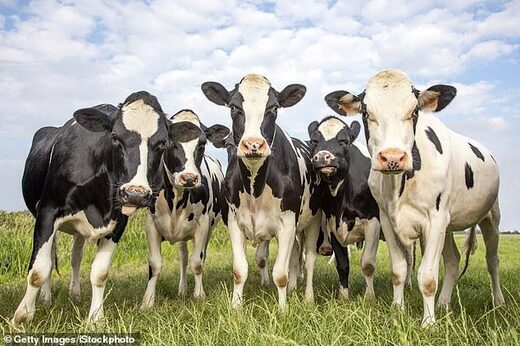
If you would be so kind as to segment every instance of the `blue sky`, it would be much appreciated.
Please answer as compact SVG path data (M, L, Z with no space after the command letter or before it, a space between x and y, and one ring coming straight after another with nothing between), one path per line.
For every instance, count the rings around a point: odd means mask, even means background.
M306 125L331 113L323 101L323 96L332 90L341 89L359 93L371 75L384 68L398 68L406 72L420 89L436 83L452 84L458 88L458 98L438 116L451 128L482 143L492 150L501 167L502 229L520 229L518 194L520 182L516 175L520 167L520 110L520 48L520 1L385 1L254 1L214 0L165 1L22 1L0 0L0 100L3 109L0 113L0 176L3 186L0 210L25 210L20 187L24 161L34 132L42 126L63 124L76 109L101 103L118 103L135 90L147 90L156 95L170 115L183 108L192 108L206 124L220 123L231 125L227 111L208 102L200 91L200 83L216 79L231 88L246 73L254 72L266 75L279 91L288 83L303 83L309 89L301 104L280 112L279 123L295 137L306 138ZM210 152L225 162L225 153L211 148Z

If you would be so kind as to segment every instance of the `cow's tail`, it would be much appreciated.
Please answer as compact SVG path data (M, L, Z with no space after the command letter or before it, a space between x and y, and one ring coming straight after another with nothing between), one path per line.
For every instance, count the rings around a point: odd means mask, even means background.
M476 226L473 226L468 233L465 240L463 248L466 251L465 264L463 269L459 275L459 279L464 275L468 267L469 263L469 259L470 255L474 254L477 248L476 230Z

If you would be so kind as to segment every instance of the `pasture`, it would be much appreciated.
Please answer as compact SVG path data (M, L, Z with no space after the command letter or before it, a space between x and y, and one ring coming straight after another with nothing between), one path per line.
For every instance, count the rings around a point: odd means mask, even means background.
M106 292L105 311L106 320L95 326L87 326L85 320L90 302L89 268L93 259L95 245L86 245L82 268L82 301L77 306L68 299L68 287L70 274L69 255L73 237L61 233L58 245L59 275L53 271L53 306L47 309L38 301L34 321L17 329L12 329L7 322L12 316L24 292L26 285L26 272L32 244L33 218L29 213L0 213L0 330L2 334L15 331L46 332L140 332L143 343L153 345L266 345L337 345L386 344L405 345L520 344L520 280L517 251L520 246L520 236L502 235L499 252L501 260L500 273L507 306L495 308L491 307L491 291L485 260L482 238L478 236L479 249L471 258L468 270L455 289L450 312L438 310L438 324L428 329L421 329L422 299L414 279L414 287L406 289L406 311L400 312L391 305L392 292L386 243L380 242L375 279L376 301L364 301L363 296L365 284L359 263L361 251L354 249L351 253L350 300L336 299L338 281L335 266L327 264L328 258L319 257L315 278L315 305L305 304L303 297L303 283L299 284L297 291L289 294L288 309L282 313L278 311L276 289L273 283L268 289L260 287L258 270L254 261L254 249L248 244L249 278L245 287L245 306L237 312L228 306L232 288L231 247L225 226L221 224L216 228L210 243L204 273L205 301L197 301L192 298L193 278L190 272L188 278L190 299L177 298L178 272L177 247L164 242L162 248L164 265L158 281L156 307L142 313L139 308L148 278L148 251L144 231L145 213L141 211L133 215L114 256ZM273 240L270 267L272 268L277 243ZM456 236L458 247L462 251L463 236Z

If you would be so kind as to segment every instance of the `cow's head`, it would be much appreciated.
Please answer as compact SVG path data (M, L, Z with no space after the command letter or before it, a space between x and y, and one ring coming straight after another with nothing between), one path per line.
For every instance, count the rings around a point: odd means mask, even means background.
M200 186L202 181L201 170L201 164L203 157L207 140L210 140L217 147L224 142L230 131L228 128L222 125L214 125L208 128L201 123L197 115L190 110L182 110L174 115L171 119L171 123L168 125L169 139L168 148L164 155L164 162L170 182L177 188L196 188Z
M162 153L166 148L168 135L166 124L167 120L156 97L145 91L130 94L113 114L109 114L102 108L96 107L81 109L74 113L75 121L91 132L105 132L106 148L110 153L107 165L111 175L115 177L117 189L116 198L116 203L121 206L123 214L130 215L139 207L152 207L156 196L151 183L157 173L161 160Z
M287 85L281 92L276 91L265 77L254 74L249 74L244 77L235 87L232 91L228 91L224 86L216 82L204 82L201 87L203 92L209 100L217 104L229 107L232 119L232 129L234 141L237 148L237 154L242 160L253 161L267 158L271 153L271 147L275 135L277 111L281 107L291 107L300 101L305 94L306 90L305 86L298 84Z
M355 120L350 127L338 118L330 116L324 119L320 122L315 121L310 124L308 129L313 168L319 173L321 177L328 185L333 196L335 196L339 187L349 171L350 165L350 156L349 154L351 145L358 135L360 131L360 124Z
M427 112L438 112L448 105L456 95L456 88L446 85L435 85L423 91L417 91L405 74L396 70L386 70L378 73L370 79L365 90L358 96L342 90L333 92L326 96L325 100L330 107L339 114L344 115L362 114L368 148L372 158L372 169L386 173L399 173L412 169L413 158L412 154L415 138L415 130L420 111Z

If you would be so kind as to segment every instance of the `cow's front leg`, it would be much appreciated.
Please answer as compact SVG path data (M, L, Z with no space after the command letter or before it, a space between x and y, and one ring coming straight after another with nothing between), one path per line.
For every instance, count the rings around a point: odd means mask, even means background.
M289 276L288 291L290 292L296 289L297 285L298 278L300 275L301 266L300 265L300 259L301 247L297 236L293 243L293 247L290 255L289 266L289 270L288 274Z
M203 287L203 273L204 259L206 255L204 252L208 239L209 221L207 216L202 216L199 221L200 225L196 231L195 229L193 240L193 248L191 256L191 268L194 275L195 287L193 296L197 299L202 299L206 296Z
M151 216L149 214L146 224L146 232L149 250L149 271L147 287L141 303L141 309L145 309L153 306L155 302L156 283L162 267L161 244L162 236L158 233Z
M52 304L52 294L51 289L52 273L52 269L51 269L51 273L49 276L48 280L44 283L43 284L40 291L40 295L42 299L45 306L50 307ZM56 243L58 236L56 233L53 239L53 243L51 253L51 259L52 261L51 268L55 268L57 267L57 254Z
M233 257L233 284L234 282L231 304L233 308L237 308L241 306L243 297L243 290L248 274L248 264L245 250L246 242L245 236L238 226L235 216L230 211L228 222L228 231L230 235Z
M394 230L385 212L381 210L380 213L382 230L387 244L392 270L393 298L393 303L400 308L404 310L404 288L407 275L407 264L405 250L401 243L400 243Z
M438 283L438 274L440 262L440 258L444 245L445 236L447 221L441 214L432 218L424 231L425 243L425 251L418 272L418 280L419 288L423 297L423 301L424 313L422 323L423 327L429 326L435 322L435 295L437 291Z
M104 291L108 277L109 268L111 263L111 260L117 244L112 239L102 238L98 240L98 248L97 253L93 262L90 275L90 279L92 288L92 298L88 318L88 322L96 322L104 317L103 306Z
M52 268L52 250L54 238L56 231L54 224L56 212L57 211L45 208L41 208L39 212L36 221L34 231L33 246L31 258L29 265L29 271L27 277L27 286L25 294L16 311L11 322L15 325L25 322L31 321L35 312L35 303L39 289L46 283L50 276Z
M296 235L295 218L294 213L290 212L286 212L282 217L282 226L278 233L278 252L273 269L273 280L277 286L279 307L281 311L285 310L287 297L287 289L289 278L289 268L291 253L295 240Z
M376 261L377 251L379 243L380 233L380 224L377 219L373 219L369 221L368 226L365 232L365 247L363 251L362 259L361 264L363 273L365 277L366 282L366 286L365 297L371 299L375 298L374 284L373 281L374 274L376 267Z
M315 268L316 259L317 257L316 246L319 235L320 229L320 223L318 222L315 224L313 224L308 227L305 234L305 244L304 242L305 252L306 281L305 296L305 300L312 303L314 302L313 279Z
M338 294L339 298L345 299L349 299L349 277L350 261L349 250L348 245L343 247L336 237L335 233L331 233L331 243L334 253L336 261L336 267L340 283Z
M180 273L179 277L178 294L179 297L184 298L186 297L188 289L187 284L187 274L188 252L187 241L181 241L177 243L178 247L179 255L179 265Z
M268 259L269 261L269 247L270 241L266 240L259 244L257 248L255 257L257 265L260 269L261 279L260 281L261 285L265 287L269 285L270 281Z
M75 302L79 302L81 298L80 281L80 267L83 255L85 239L80 233L75 233L73 240L73 245L70 259L71 265L71 269L72 273L71 278L69 289L69 295L71 299Z

